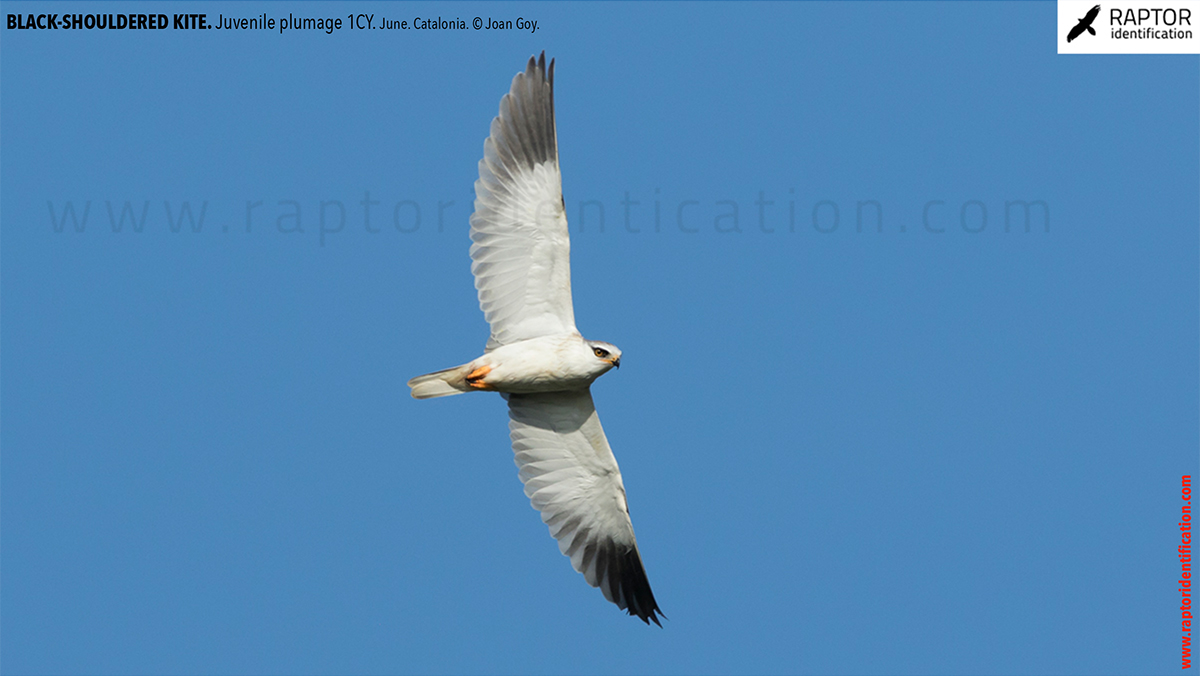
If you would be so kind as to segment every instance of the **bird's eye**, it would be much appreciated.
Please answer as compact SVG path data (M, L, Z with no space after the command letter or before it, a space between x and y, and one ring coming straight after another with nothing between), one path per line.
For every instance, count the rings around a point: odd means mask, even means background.
M609 354L605 350L598 348L594 348L594 354L599 358L604 358Z

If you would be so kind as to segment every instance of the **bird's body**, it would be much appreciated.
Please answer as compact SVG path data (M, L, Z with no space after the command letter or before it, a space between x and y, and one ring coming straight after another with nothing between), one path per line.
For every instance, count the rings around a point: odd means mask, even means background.
M492 330L483 356L460 366L410 379L413 398L426 399L476 391L499 391L509 404L511 445L525 491L576 570L611 601L646 622L659 623L660 612L649 585L633 531L621 475L594 408L589 386L600 376L620 364L621 351L611 344L584 339L576 328L570 288L569 239L559 168L553 97L554 61L547 70L543 53L513 79L511 90L501 101L499 116L493 120L476 181L475 212L471 215L472 267L481 306Z
M619 360L619 351L615 359L597 359L593 345L576 332L530 339L496 348L471 363L472 372L487 369L478 381L477 388L509 393L528 393L578 390L587 388L601 375L613 368L614 362Z
M585 340L579 333L563 333L529 339L496 347L469 363L456 368L431 374L433 381L449 386L449 391L442 387L418 389L424 376L413 380L413 393L415 398L429 398L478 390L517 393L557 392L584 389L619 362L620 351L610 344ZM606 350L612 357L605 359L598 358L595 353L597 348Z

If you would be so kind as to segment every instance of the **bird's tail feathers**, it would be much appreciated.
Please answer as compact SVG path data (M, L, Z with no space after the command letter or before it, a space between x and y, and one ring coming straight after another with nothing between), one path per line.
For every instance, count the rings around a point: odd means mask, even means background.
M419 376L408 381L412 397L418 399L434 398L459 394L473 390L466 382L466 376L470 373L469 364L464 365Z

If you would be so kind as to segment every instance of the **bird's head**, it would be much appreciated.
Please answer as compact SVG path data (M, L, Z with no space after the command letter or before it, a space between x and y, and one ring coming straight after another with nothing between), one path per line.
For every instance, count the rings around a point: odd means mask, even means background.
M610 367L619 367L621 355L621 350L612 344L600 341L587 341L587 345L592 352L594 358L606 363L605 370Z

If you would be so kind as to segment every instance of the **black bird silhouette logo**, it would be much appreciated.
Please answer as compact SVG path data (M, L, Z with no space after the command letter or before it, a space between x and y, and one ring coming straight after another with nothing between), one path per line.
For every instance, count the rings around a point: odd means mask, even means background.
M1100 5L1095 5L1071 30L1067 37L1067 42L1069 43L1079 36L1085 31L1092 35L1096 35L1096 31L1092 28L1092 24L1097 17L1100 11Z

